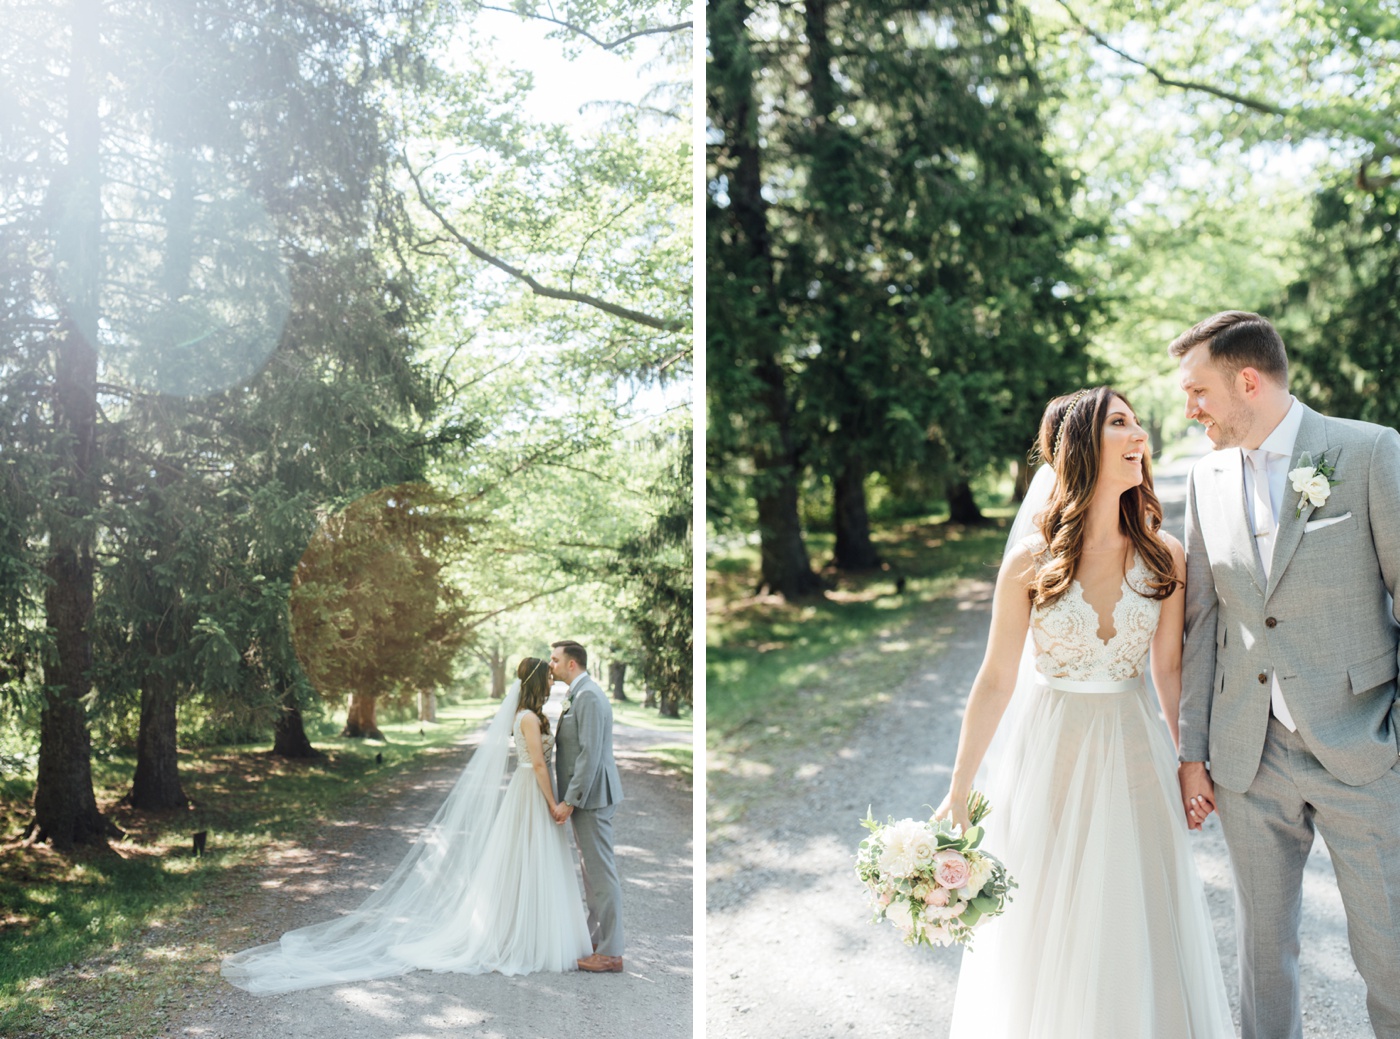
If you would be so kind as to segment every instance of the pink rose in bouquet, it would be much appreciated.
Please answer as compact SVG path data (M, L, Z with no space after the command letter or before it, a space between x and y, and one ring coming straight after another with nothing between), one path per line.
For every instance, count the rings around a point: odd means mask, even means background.
M934 876L938 883L947 889L957 889L965 886L970 878L970 869L967 859L958 852L950 849L939 852L934 859Z

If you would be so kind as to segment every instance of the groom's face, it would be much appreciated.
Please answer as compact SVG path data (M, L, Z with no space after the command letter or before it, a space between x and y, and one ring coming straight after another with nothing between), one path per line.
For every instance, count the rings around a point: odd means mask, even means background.
M1193 348L1181 357L1179 362L1180 384L1186 395L1185 417L1201 424L1216 449L1236 447L1242 444L1252 425L1252 415L1248 403L1236 384L1239 378L1238 373L1224 370L1213 362L1206 343Z
M551 649L550 666L552 678L557 681L569 682L570 678L568 674L567 659L558 648Z

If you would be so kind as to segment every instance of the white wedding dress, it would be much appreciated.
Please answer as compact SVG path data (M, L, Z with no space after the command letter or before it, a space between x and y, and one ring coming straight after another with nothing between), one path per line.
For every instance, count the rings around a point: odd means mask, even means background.
M576 961L592 952L567 826L556 825L534 775L516 708L519 684L513 685L481 744L434 819L385 883L360 906L337 919L288 932L277 942L239 952L224 959L221 973L232 983L257 995L393 976L417 969L471 973L499 972L510 975L576 969ZM512 737L516 766L502 794ZM542 739L547 768L554 735Z
M1030 615L1035 674L1020 696L1007 744L987 790L992 806L983 847L1002 858L1019 887L1005 913L977 930L973 947L963 955L950 1039L1234 1039L1234 1031L1206 898L1190 851L1170 738L1142 678L1162 605L1133 591L1147 586L1148 570L1136 555L1112 617L1112 634L1106 643L1098 637L1099 618L1076 582L1057 602Z

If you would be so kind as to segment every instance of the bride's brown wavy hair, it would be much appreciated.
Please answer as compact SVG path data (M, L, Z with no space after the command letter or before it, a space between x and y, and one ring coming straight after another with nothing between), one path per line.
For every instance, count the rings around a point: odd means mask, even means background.
M1036 450L1041 458L1056 469L1056 485L1037 525L1048 547L1049 561L1037 570L1030 596L1034 607L1049 607L1069 590L1083 553L1086 519L1101 467L1102 433L1111 403L1115 398L1132 408L1125 397L1106 385L1055 398L1047 406L1041 421ZM1118 522L1149 570L1148 589L1135 591L1149 599L1169 598L1177 586L1170 549L1158 536L1163 520L1162 508L1153 488L1150 459L1145 451L1142 463L1142 483L1121 493Z
M543 706L549 698L551 686L549 665L548 661L526 656L521 660L517 668L517 677L521 683L520 697L518 710L528 709L534 712L540 720L542 735L550 732L549 722L543 711Z

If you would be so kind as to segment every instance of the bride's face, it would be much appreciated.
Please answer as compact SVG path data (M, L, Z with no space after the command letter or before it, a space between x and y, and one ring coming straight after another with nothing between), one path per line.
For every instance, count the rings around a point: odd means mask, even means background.
M1132 411L1122 399L1115 397L1110 401L1101 436L1100 467L1097 482L1099 488L1120 492L1143 483L1144 475L1144 463L1149 453L1148 438Z

